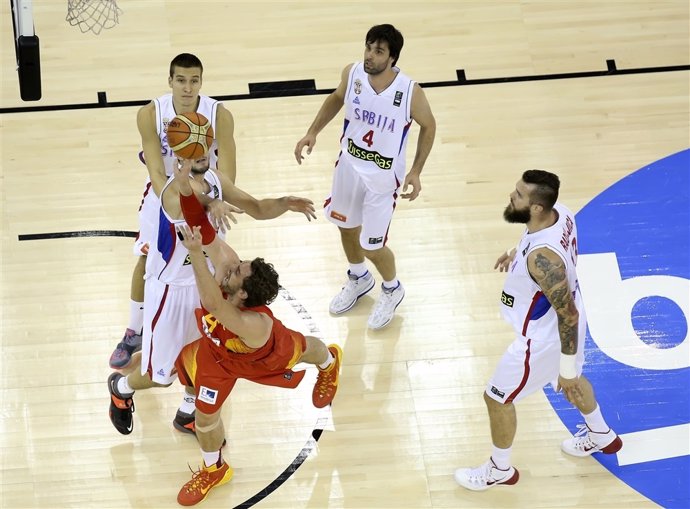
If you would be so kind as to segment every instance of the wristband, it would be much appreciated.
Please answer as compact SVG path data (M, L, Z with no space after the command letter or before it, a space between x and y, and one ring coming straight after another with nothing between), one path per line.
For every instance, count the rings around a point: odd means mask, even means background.
M569 355L561 353L560 356L560 367L559 372L561 377L565 379L573 379L577 378L576 359L576 354Z
M215 239L216 233L209 221L206 212L196 196L193 193L190 195L179 194L180 204L185 220L190 227L197 226L201 226L202 242L203 245L208 245Z

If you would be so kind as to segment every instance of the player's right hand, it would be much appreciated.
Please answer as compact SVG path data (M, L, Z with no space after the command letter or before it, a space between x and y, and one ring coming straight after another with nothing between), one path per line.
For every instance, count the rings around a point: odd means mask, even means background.
M507 272L514 258L516 253L516 249L512 249L514 250L504 252L497 260L494 266L494 269L498 269L500 273L501 272Z
M559 375L557 388L557 392L563 392L567 400L572 404L578 407L584 403L584 392L579 377L571 379L566 379Z
M187 224L183 224L177 227L177 231L181 238L184 246L190 253L196 251L202 251L202 243L201 226L195 226L191 230Z
M297 162L300 164L304 158L302 152L305 146L307 147L307 155L311 154L312 150L315 145L316 141L316 136L308 134L298 141L294 153Z

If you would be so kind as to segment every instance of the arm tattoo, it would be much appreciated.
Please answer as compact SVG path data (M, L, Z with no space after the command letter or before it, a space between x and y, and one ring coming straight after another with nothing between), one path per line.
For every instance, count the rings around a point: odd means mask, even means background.
M578 345L578 328L579 314L575 306L574 300L568 285L565 264L559 259L556 263L541 253L537 252L533 261L533 267L530 267L530 273L542 290L557 314L562 354L576 354Z

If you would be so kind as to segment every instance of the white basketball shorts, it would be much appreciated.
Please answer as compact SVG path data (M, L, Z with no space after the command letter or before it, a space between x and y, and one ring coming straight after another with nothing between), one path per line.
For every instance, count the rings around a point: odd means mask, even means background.
M360 244L364 250L377 250L386 244L388 232L397 200L399 187L385 193L375 193L368 188L359 173L351 167L346 159L341 158L334 171L331 195L326 201L324 208L324 212L327 219L338 226L344 228L354 228L361 225Z
M486 391L487 395L500 403L516 402L533 393L540 390L550 382L556 390L559 376L561 345L557 335L555 340L542 340L534 341L519 334L509 346L500 360L492 377L487 384ZM576 360L577 374L581 375L584 362L584 336L579 344Z
M142 375L148 372L154 382L162 384L172 383L176 377L174 370L174 362L184 346L198 339L201 335L197 327L194 311L200 304L200 299L196 285L184 286L176 286L163 284L155 278L149 277L145 282L144 322L143 333L141 371Z

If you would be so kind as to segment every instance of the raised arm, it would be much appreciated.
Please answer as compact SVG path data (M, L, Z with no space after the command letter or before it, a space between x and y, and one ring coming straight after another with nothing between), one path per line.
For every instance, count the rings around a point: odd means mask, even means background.
M145 162L155 195L159 196L167 180L164 163L162 158L160 138L156 130L155 107L153 103L149 103L138 111L137 118L137 126L140 133Z
M418 84L415 84L412 98L411 109L411 116L414 121L419 124L420 128L415 156L410 170L406 176L403 186L403 191L402 198L413 200L418 196L421 189L420 175L422 171L434 143L436 131L436 121L423 90ZM412 190L408 193L404 192L411 184Z
M200 194L194 187L195 182L190 178L191 166L191 161L185 159L175 170L174 174L176 186L179 192L179 206L186 222L193 227L198 227L203 241L203 249L208 256L214 266L217 283L220 283L229 267L233 267L239 264L239 258L236 252L216 235L213 227L208 220L205 208L199 200Z
M304 158L301 151L307 146L307 154L310 154L316 143L316 137L335 116L343 106L350 70L353 64L350 64L343 69L341 76L341 80L338 86L325 100L318 112L314 120L308 129L306 134L297 144L294 153L296 160L300 165Z
M312 201L306 198L291 196L284 196L280 198L264 199L258 200L232 183L223 174L219 175L222 186L224 199L234 206L238 207L254 218L262 220L275 218L288 211L298 212L303 214L310 220L316 218L314 206Z
M216 281L208 268L202 248L201 232L198 226L191 230L185 226L179 230L183 238L183 243L189 251L192 265L202 304L204 308L214 315L225 327L241 337L246 344L251 347L259 347L266 343L272 328L272 321L267 315L251 311L240 310L237 306L223 298L222 293ZM240 263L235 267L236 274L229 273L227 277L241 278L241 272Z
M218 153L217 170L229 178L234 183L236 179L236 146L234 138L234 120L231 113L222 104L218 106L216 117L216 138L218 145Z

